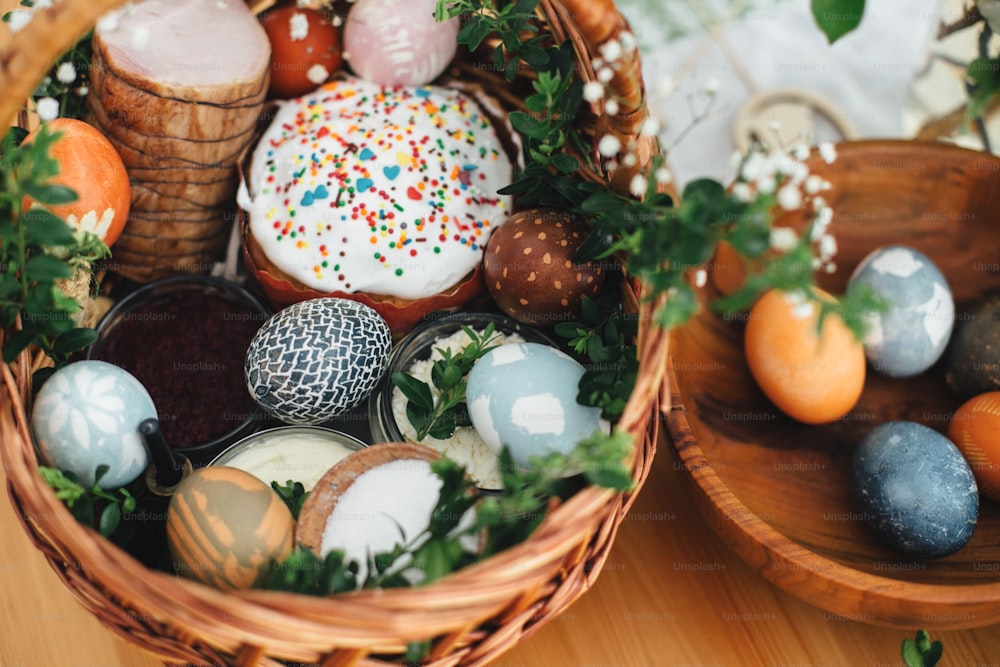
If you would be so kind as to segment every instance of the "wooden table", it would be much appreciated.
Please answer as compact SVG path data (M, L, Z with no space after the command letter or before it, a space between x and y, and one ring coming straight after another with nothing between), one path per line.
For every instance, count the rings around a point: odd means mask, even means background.
M776 588L738 560L703 522L693 504L687 478L671 447L663 446L656 457L650 478L621 528L618 541L596 586L553 622L493 663L498 667L573 667L790 666L900 665L899 644L908 632L871 626L825 613ZM151 667L160 663L101 627L60 583L18 525L8 501L0 505L0 667L34 667L60 665L83 667ZM1000 665L1000 627L935 633L946 644L943 666Z

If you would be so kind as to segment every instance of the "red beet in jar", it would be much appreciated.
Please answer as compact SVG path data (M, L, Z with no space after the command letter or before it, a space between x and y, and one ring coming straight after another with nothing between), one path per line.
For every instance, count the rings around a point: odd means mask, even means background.
M110 362L132 373L148 390L156 405L162 431L169 445L181 451L196 465L207 463L226 447L256 430L263 417L247 389L243 369L246 353L253 336L270 315L269 310L242 286L222 279L199 275L167 278L144 286L115 305L96 327L100 338L88 351L88 358Z

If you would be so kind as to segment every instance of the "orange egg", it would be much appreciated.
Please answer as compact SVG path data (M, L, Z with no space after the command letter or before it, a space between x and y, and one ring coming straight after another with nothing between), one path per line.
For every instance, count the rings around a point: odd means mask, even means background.
M860 397L865 381L866 365L863 347L839 317L832 315L826 317L821 331L817 336L817 321L819 309L815 304L799 304L783 292L773 290L764 294L750 312L746 327L744 344L747 363L754 378L766 396L784 413L801 422L812 424L828 423L842 417L852 409ZM834 298L821 292L823 298Z
M108 139L96 128L82 121L69 118L57 118L47 122L48 130L62 135L51 145L50 156L59 164L60 172L49 182L70 188L77 193L77 200L66 204L46 206L52 213L64 219L74 229L93 232L109 246L113 245L123 230L129 214L131 197L130 183L123 161ZM37 129L25 138L25 142L31 143L38 134ZM29 198L25 199L25 208L36 204Z
M966 402L955 412L950 422L947 434L949 439L959 448L971 467L979 488L980 494L996 501L1000 501L1000 390L977 395Z
M271 570L272 561L280 562L292 551L295 522L289 509L269 486L249 473L227 466L211 466L196 470L181 481L169 504L166 525L168 547L179 575L225 590L245 589L261 583Z

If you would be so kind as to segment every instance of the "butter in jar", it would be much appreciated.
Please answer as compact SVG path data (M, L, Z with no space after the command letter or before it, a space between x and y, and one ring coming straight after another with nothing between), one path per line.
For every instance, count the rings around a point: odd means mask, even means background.
M269 485L274 481L282 485L289 481L300 482L307 492L311 490L327 470L354 451L366 447L364 443L344 433L323 427L287 426L259 432L238 442L217 457L211 464L238 468L247 472Z

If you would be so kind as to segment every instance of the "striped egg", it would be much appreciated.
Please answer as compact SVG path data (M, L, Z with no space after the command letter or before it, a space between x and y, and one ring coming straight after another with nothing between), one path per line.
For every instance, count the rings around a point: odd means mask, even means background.
M295 522L289 509L269 486L252 475L239 469L222 466L211 466L194 471L181 482L169 505L166 525L168 545L177 572L182 576L196 580L222 590L246 589L262 582L270 570L272 560L281 561L292 551Z
M959 449L969 464L976 479L981 494L1000 503L1000 390L980 394L968 400L957 409L949 424L947 435Z

